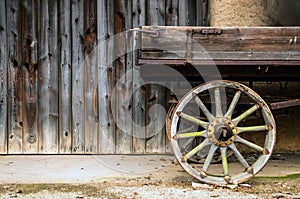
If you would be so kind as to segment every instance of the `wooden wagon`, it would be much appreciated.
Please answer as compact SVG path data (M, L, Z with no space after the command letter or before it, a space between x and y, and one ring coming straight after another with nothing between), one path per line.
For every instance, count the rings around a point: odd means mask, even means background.
M137 66L141 68L150 68L147 72L154 76L169 76L155 70L155 65L163 65L167 67L171 67L188 78L197 79L203 83L187 92L184 96L171 107L167 115L166 124L167 133L172 145L175 156L182 167L194 177L203 182L213 184L236 184L246 181L256 174L264 167L271 155L275 143L276 131L275 121L270 110L299 105L300 100L296 99L268 104L256 92L251 89L251 81L299 81L300 73L300 27L178 27L156 26L146 26L134 30L136 31ZM250 140L246 138L248 134L257 134L259 138ZM240 81L249 81L250 85L246 86ZM257 116L255 120L251 120L253 114ZM221 164L212 164L220 160ZM240 162L240 166L231 165Z

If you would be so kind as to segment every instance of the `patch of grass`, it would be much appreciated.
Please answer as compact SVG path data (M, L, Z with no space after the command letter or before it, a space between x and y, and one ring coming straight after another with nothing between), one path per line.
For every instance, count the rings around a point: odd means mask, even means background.
M291 174L283 176L256 176L253 178L264 179L274 179L278 180L293 179L299 179L300 177L300 173L295 173L297 174Z
M74 184L59 183L55 184L7 184L4 186L0 186L0 193L15 193L17 189L23 191L20 193L25 195L29 194L33 194L47 190L49 192L63 192L61 193L75 192L83 194L86 197L92 197L109 196L109 198L118 198L112 193L110 193L105 190L105 187L97 186L89 184Z
M113 176L111 177L103 177L95 179L95 182L104 181L115 180L126 179L129 177L119 176Z

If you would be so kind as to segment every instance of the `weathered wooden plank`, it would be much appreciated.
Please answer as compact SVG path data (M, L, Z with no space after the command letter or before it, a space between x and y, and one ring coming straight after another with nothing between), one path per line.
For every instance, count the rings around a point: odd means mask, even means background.
M193 27L193 38L192 51L194 59L207 59L211 57L217 59L235 59L239 60L274 59L283 59L298 60L299 58L300 46L297 40L298 35L300 35L300 28L296 27L258 28L220 28L222 33L218 35L210 34L206 35L201 33L202 30L210 30L213 28L205 28ZM143 52L142 57L147 58L151 58L146 54L151 54L154 48L157 49L156 55L164 59L168 57L171 59L178 58L183 60L186 49L187 35L183 32L188 30L189 27L173 28L163 27L159 29L159 37L153 38L146 34L142 34L142 49L150 52ZM209 52L210 57L206 56ZM280 58L276 56L280 54Z
M131 47L129 42L127 42L127 34L125 31L131 28L131 2L124 0L117 0L115 6L116 4L116 35L116 58L115 62L116 72L116 77L117 83L115 89L116 93L115 98L116 106L115 111L116 109L115 117L116 115L116 153L130 153L132 150L132 129L131 110L132 105L127 103L131 97L132 81L132 76L125 73L131 69L132 65L132 58L130 53L125 54Z
M148 124L146 131L146 151L150 153L159 153L164 152L165 148L165 129L163 128L165 121L165 116L162 111L161 107L165 105L165 88L161 86L156 84L153 84L147 87L146 93L147 91L146 98L146 112L149 114L146 117L146 124ZM165 1L157 1L155 0L148 4L148 8L149 12L148 15L149 23L153 25L165 25Z
M57 54L53 48L54 45L56 49L57 41L57 35L55 35L54 31L57 32L57 1L41 0L43 1L38 2L38 18L41 20L38 20L38 26L39 30L38 39L40 45L38 45L39 55L39 78L38 85L39 83L38 92L39 99L38 102L38 110L39 114L38 123L38 127L39 153L58 153L58 124L57 119L58 115L57 108L54 112L51 111L52 107L57 107L57 94L54 92L57 92L57 77L52 77L58 74L54 69L55 67L57 70Z
M0 3L0 56L0 154L6 154L7 152L7 111L8 107L7 98L7 66L8 62L7 49L7 35L6 37L7 32L6 27L7 29L6 22L6 7L5 0L1 0Z
M197 12L196 1L198 0L187 0L188 8L187 6L188 11L187 9L188 15L188 23L185 25L190 26L194 26L196 25L197 17Z
M98 79L97 68L97 53L96 49L97 43L96 37L97 27L97 5L95 0L90 1L85 1L84 8L84 28L85 32L84 41L85 60L84 64L85 72L84 70L85 78L84 88L85 92L84 95L85 105L84 109L85 125L85 153L97 153L98 133L98 113L97 106L98 100L97 95L97 83ZM97 101L96 106L94 105Z
M133 28L138 28L138 27L146 25L146 4L145 0L133 0L132 3L132 22Z
M188 1L181 1L179 0L178 5L178 25L180 26L184 26L188 25Z
M84 66L84 48L83 44L84 30L84 17L83 0L73 0L71 3L71 27L72 45L71 49L72 57L72 111L71 109L72 115L72 123L71 121L72 127L72 153L84 153L85 149L84 150L85 142L85 138L84 131L85 133L84 112Z
M58 142L59 138L59 96L58 98L59 92L59 87L58 89L59 81L59 60L58 37L58 0L49 0L49 30L48 34L49 43L48 41L49 49L49 58L50 70L49 89L50 95L49 100L50 104L49 111L49 129L48 134L51 134L51 142L52 147L51 152L56 153L60 150L58 148L59 146Z
M72 138L71 123L71 78L72 80L71 71L72 66L71 64L72 60L71 55L71 21L70 17L71 17L70 1L66 0L61 0L63 1L59 1L59 31L60 29L59 36L59 51L60 55L59 66L59 107L60 123L59 127L60 131L60 153L71 153Z
M139 86L139 82L141 82L140 70L134 67L137 63L133 62L133 84L132 107L132 111L133 127L132 132L133 130L132 151L134 153L145 153L146 149L145 148L145 139L146 133L145 128L146 124L145 115L146 117L145 110L146 112L145 92L146 88L145 85ZM146 5L144 0L133 0L133 12L132 10L133 16L133 28L136 28L145 25L146 19L145 15L146 11ZM139 33L135 32L132 38L134 51L133 54L133 59L139 55L136 54L139 49L139 44L137 34ZM132 60L135 61L135 59Z
M146 25L156 26L159 25L165 25L165 0L154 0L150 1L146 1L146 8L148 12L145 13L147 13L146 18Z
M9 60L8 67L8 105L9 103L8 112L8 130L9 134L8 147L8 153L12 154L17 153L22 153L22 130L23 126L22 113L23 83L22 81L21 62L21 13L20 2L16 0L6 1L7 21L7 33L10 33L7 35L8 49L8 56Z
M165 14L166 20L166 25L169 26L177 26L178 24L179 18L178 20L179 14L177 11L179 11L178 0L166 0L166 6L165 11L166 9L166 16ZM186 13L187 11L180 10L181 11ZM180 4L183 4L187 1L181 1L184 2ZM180 21L181 23L183 22L181 21Z
M98 65L98 107L96 106L98 112L99 122L99 136L98 149L99 153L115 153L115 126L114 120L112 116L112 107L115 104L110 104L112 90L114 78L114 69L112 65L108 60L113 59L114 55L114 42L112 39L108 39L114 35L114 5L113 1L102 0L104 1L98 1L97 6L97 35L98 45L97 49Z
M300 52L271 52L273 53L265 52L206 52L192 51L192 56L193 60L234 60L239 61L246 60L244 61L266 60L285 60L287 61L300 60ZM169 64L173 64L171 60L184 60L186 59L185 52L181 51L175 52L157 52L153 51L155 52L141 52L140 54L140 58L145 59L153 59L170 60Z
M164 129L165 121L165 115L166 111L164 107L165 107L165 88L160 85L154 84L152 84L147 88L146 93L147 91L146 97L147 101L146 108L148 115L146 119L148 124L146 132L146 149L148 153L164 153L165 151L165 127Z
M195 4L196 10L196 17L195 21L196 21L195 25L198 26L203 26L207 25L209 25L205 23L205 25L203 23L203 14L204 14L203 10L203 6L204 4L207 5L208 3L208 1L198 0L196 0Z
M177 51L185 51L186 49L187 34L185 29L174 28L170 26L162 26L164 27L159 27L159 36L154 38L150 35L146 33L142 33L141 48L143 50L149 50L156 49L160 50ZM143 27L143 29L151 29L154 27L149 27L145 26L147 27Z
M28 0L24 0L26 1L22 1L22 18L27 22L22 24L22 60L23 64L22 68L24 76L24 88L23 86L24 92L23 121L23 153L38 153L38 132L37 125L38 111L37 113L38 97L37 89L38 83L38 71L37 48L37 41L36 32L37 18L36 14L37 6L35 2Z

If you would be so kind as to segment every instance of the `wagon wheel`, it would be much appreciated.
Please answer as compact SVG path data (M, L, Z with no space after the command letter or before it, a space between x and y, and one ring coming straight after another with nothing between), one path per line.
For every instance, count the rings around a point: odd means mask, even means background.
M219 80L206 83L195 88L190 91L181 99L173 110L167 126L167 132L172 144L173 150L178 161L185 170L200 181L211 184L237 184L245 181L249 179L259 172L266 164L272 152L275 141L276 128L274 119L270 110L262 98L251 89L237 82L225 81ZM188 161L208 146L209 149L203 165L197 166ZM186 152L182 152L182 146L187 142L185 141L194 137L202 137L201 143ZM206 119L197 119L198 115L190 115L186 112L186 108L192 104L196 105L200 110L199 114L204 114ZM182 132L180 124L188 122L196 125L202 130ZM247 124L247 118L254 113L263 116L259 119L255 120L257 124ZM212 160L217 152L221 155L222 165L212 165ZM211 105L205 105L204 101L201 97L203 93L210 93ZM226 156L230 150L236 158L236 162ZM253 141L253 137L261 137ZM251 153L251 160L247 159ZM213 111L208 111L210 107ZM246 138L251 135L251 139Z

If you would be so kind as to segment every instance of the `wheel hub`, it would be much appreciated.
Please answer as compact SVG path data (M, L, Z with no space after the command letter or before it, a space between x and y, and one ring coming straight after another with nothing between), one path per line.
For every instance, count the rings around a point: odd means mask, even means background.
M226 146L230 145L234 141L236 137L237 131L234 124L229 120L225 118L216 118L209 124L208 131L208 136L211 142L219 146Z

